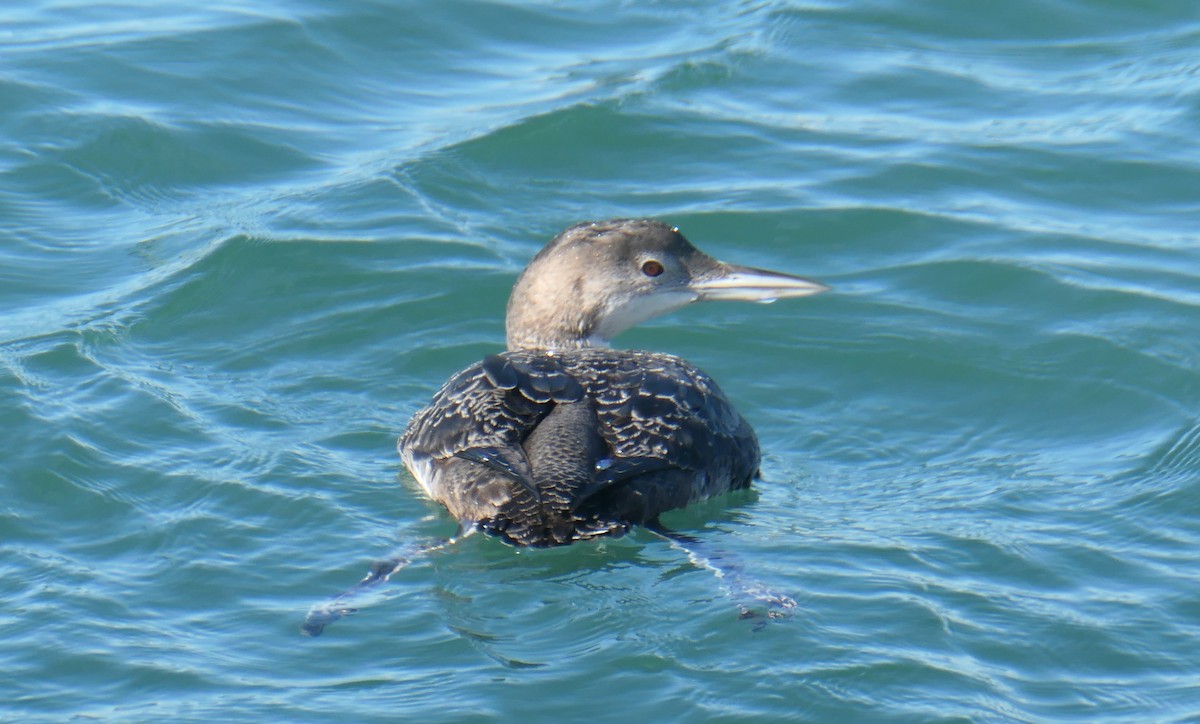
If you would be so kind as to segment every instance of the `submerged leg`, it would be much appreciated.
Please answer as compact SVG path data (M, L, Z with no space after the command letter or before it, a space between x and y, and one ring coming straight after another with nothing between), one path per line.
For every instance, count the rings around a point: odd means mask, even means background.
M739 617L745 619L763 619L755 625L756 630L762 628L769 621L790 617L797 605L795 600L768 587L758 580L746 577L743 565L733 556L693 536L672 531L656 520L646 524L646 528L670 542L672 546L685 552L693 565L710 570L723 584L734 601L739 613Z
M392 574L408 565L417 557L451 546L463 537L473 532L473 528L466 528L453 537L433 543L416 544L402 549L393 556L373 562L367 575L352 587L323 603L315 606L309 611L300 629L303 634L313 637L320 636L326 627L346 615L357 612L358 608L353 605L353 601L388 580Z

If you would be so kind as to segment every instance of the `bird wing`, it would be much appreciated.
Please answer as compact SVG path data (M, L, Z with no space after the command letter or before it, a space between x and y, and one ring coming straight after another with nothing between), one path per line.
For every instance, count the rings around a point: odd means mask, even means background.
M758 467L758 447L754 435L711 378L682 359L664 354L600 349L570 351L519 351L493 355L455 375L436 393L430 405L416 414L397 444L404 462L428 494L461 518L472 518L471 502L486 499L500 505L509 495L505 491L483 492L484 487L508 480L522 486L537 498L540 493L523 443L557 404L576 402L588 395L594 405L597 430L606 449L597 460L594 480L573 493L571 510L601 499L611 505L614 491L632 487L630 493L650 499L647 516L748 484Z
M659 353L589 349L564 358L564 369L580 382L595 402L600 432L612 453L599 467L595 482L577 496L574 508L601 491L635 481L653 487L682 486L685 490L656 490L654 497L664 500L662 508L676 507L732 489L746 486L757 472L759 461L758 443L751 428L731 405L711 377L681 358Z
M454 491L441 490L435 464L456 458L485 466L520 484L537 495L533 472L522 444L535 427L545 418L556 403L577 401L583 397L583 388L562 371L555 359L542 357L514 360L507 355L490 355L482 361L460 372L449 380L435 395L429 406L416 413L397 444L406 465L431 497L444 502Z

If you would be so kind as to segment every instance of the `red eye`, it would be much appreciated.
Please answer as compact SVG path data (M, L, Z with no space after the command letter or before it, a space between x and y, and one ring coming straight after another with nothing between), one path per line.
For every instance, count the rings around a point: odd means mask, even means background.
M642 272L647 276L652 277L656 277L662 274L664 270L663 264L655 260L647 260L641 267Z

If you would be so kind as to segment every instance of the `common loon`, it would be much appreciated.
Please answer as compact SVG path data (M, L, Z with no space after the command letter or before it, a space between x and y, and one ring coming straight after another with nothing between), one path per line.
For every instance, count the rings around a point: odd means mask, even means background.
M748 485L758 473L760 454L756 435L709 376L680 357L654 352L615 350L608 345L616 334L655 316L701 300L768 301L825 292L825 285L793 275L723 263L697 250L676 228L652 219L617 219L575 225L563 231L535 256L517 280L507 306L507 351L489 356L452 377L413 418L397 444L404 463L428 496L445 506L465 533L477 528L520 546L554 546L603 535L621 534L634 525L656 525L660 513Z

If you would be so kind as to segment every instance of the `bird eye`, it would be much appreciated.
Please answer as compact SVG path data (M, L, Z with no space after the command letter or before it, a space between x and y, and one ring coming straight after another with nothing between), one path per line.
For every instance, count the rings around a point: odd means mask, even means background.
M656 260L651 259L644 262L641 268L642 272L647 276L652 277L656 277L662 274L664 270L664 268L662 264Z

